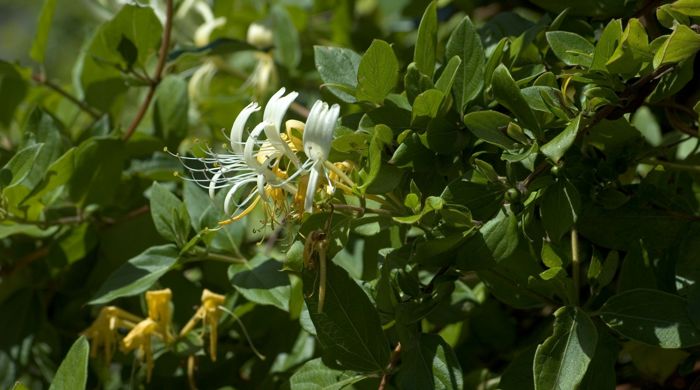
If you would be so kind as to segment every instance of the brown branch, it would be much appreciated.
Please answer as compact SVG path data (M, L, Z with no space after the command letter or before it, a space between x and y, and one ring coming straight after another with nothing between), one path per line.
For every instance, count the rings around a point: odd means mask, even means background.
M5 276L10 275L24 268L29 265L35 261L44 257L49 254L49 247L42 247L26 255L13 264L13 266L5 269L0 269L0 275Z
M297 114L305 119L308 118L309 113L310 113L309 109L308 109L299 103L295 102L292 102L290 106L290 110L291 110Z
M89 115L94 119L99 119L102 114L90 106L85 102L80 100L56 84L47 79L45 75L41 74L33 74L32 78L38 85L43 86L57 93L74 104L83 111Z
M394 349L391 354L389 362L382 376L381 381L379 385L378 390L384 390L388 384L388 380L393 371L398 363L400 357L401 351L401 344L397 343L396 347Z
M166 14L165 25L163 31L163 35L160 48L158 61L155 73L146 96L139 109L128 128L123 138L125 142L132 136L140 122L141 122L153 98L156 89L162 79L162 75L165 65L169 48L172 29L173 5L173 0L166 0Z

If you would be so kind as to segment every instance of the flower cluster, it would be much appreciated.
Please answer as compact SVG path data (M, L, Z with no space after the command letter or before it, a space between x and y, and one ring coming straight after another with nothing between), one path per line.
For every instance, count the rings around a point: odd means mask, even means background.
M239 220L252 212L261 201L268 217L274 218L281 213L294 216L313 211L315 196L322 178L326 180L328 193L332 194L335 187L339 186L347 190L351 182L345 173L353 166L345 162L333 164L328 161L334 131L339 114L339 106L335 104L331 106L322 101L316 101L310 110L306 123L295 120L283 121L287 111L298 95L297 91L285 94L285 89L281 88L269 100L262 113L262 120L247 131L251 116L262 109L256 102L251 103L240 112L232 125L225 152L217 153L208 148L204 158L179 157L192 176L185 180L192 180L209 191L209 195L213 198L219 189L227 189L223 204L225 212L230 218L219 223L226 224Z
M96 357L98 351L103 350L107 363L111 361L118 343L122 352L127 353L136 350L140 360L145 361L147 372L147 378L149 382L154 365L152 340L156 339L166 345L172 344L176 339L172 332L172 321L173 306L171 302L172 294L170 289L147 291L145 295L148 309L148 316L144 319L115 306L108 306L102 308L97 318L83 333L92 343L91 353L92 357ZM210 356L212 361L216 361L218 326L225 297L205 289L202 294L202 304L185 327L181 331L179 337L184 337L193 330L198 321L202 320L205 326L209 327L210 347ZM119 335L128 330L126 335L119 343Z

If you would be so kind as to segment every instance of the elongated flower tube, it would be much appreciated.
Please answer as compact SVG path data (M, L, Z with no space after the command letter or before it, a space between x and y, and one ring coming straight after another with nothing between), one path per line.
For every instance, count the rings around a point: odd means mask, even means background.
M305 153L311 163L309 180L308 181L304 206L305 212L312 212L313 208L313 200L320 176L325 173L324 164L327 160L330 152L336 122L338 118L340 108L336 103L329 107L327 103L319 100L315 102L310 111L303 135L303 145Z

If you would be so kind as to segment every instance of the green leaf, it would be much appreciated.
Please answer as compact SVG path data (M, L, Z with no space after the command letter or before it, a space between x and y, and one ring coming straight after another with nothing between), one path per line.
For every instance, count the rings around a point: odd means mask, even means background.
M404 78L404 86L407 99L412 104L417 96L421 93L434 88L434 85L431 78L419 71L415 63L411 62L407 67Z
M471 133L480 139L500 147L506 150L512 149L518 144L505 134L505 130L512 120L510 117L500 112L488 110L470 112L464 116L463 121Z
M355 97L347 91L354 91L357 86L358 74L359 65L362 57L354 51L349 49L323 46L314 46L314 55L316 68L329 91L342 101L352 103L356 101Z
M28 87L27 82L13 64L0 60L0 96L2 96L2 104L0 104L0 123L6 126L10 124L13 118L16 109L26 96L28 91Z
M598 337L594 355L588 366L588 369L581 383L580 389L592 390L615 389L617 382L615 365L618 359L619 352L619 348L617 340L611 336L602 324L596 323Z
M580 384L595 353L598 335L594 324L582 309L571 307L562 307L555 312L555 321L552 335L539 345L535 354L533 368L535 380L535 389L575 389Z
M576 139L580 125L581 116L579 115L568 124L566 128L551 140L542 146L540 151L554 162L558 162L563 157L566 152L573 144Z
M71 347L58 369L51 383L50 390L77 390L86 388L87 380L88 359L90 346L85 336L80 336Z
M398 79L399 65L393 50L387 42L381 40L375 39L363 56L359 64L357 75L357 90L356 95L357 99L371 102L381 104L386 96L394 87Z
M700 331L693 323L688 313L688 303L686 299L676 295L657 290L647 289L632 289L611 297L601 308L598 313L603 321L612 329L633 340L663 348L684 348L700 344Z
M493 219L489 221L481 227L479 231L483 238L485 245L489 249L494 260L498 262L508 258L514 252L518 245L519 238L518 231L518 224L515 215L502 211Z
M401 369L398 375L398 380L401 388L408 389L460 389L464 387L462 372L458 359L451 347L439 335L431 334L420 334L419 342L414 342L407 346L402 345L401 362Z
M435 83L435 88L441 91L444 95L448 95L453 86L459 72L461 63L462 62L459 56L455 55L448 62L443 68L439 78Z
M479 183L461 179L450 182L441 195L446 204L450 204L466 206L474 217L479 220L489 220L499 211L503 197L503 190L497 185L485 183Z
M131 66L137 65L144 67L151 56L155 54L161 39L162 27L152 8L126 5L111 20L101 25L91 40L85 53L80 71L80 83L85 95L85 100L95 107L103 111L110 111L120 102L127 88L120 70L126 70Z
M368 153L369 155L369 171L361 187L359 187L364 189L369 187L376 179L380 173L383 164L382 159L384 147L392 142L393 134L391 128L385 125L381 124L374 127L374 132L371 139Z
M299 38L299 34L289 14L285 8L281 6L273 6L271 13L272 19L274 23L274 43L275 49L274 54L276 62L289 69L293 70L297 68L301 60L301 51Z
M35 161L42 149L43 144L35 144L22 149L16 153L5 165L0 171L0 187L5 188L10 188L20 183L27 177L31 170Z
M56 4L56 0L45 0L43 5L41 11L37 25L37 31L30 50L30 57L35 61L39 63L43 63L52 20Z
M530 107L527 103L507 68L501 63L494 71L492 79L492 85L494 96L499 103L514 113L522 123L526 127L531 130L539 132L539 125Z
M688 59L700 50L700 34L698 34L690 28L684 25L677 25L674 32L665 41L661 47L656 53L653 60L653 67L657 68L662 65L672 63L677 63Z
M478 96L484 85L485 56L484 51L479 35L468 16L467 15L460 23L451 34L446 45L445 54L447 59L456 56L461 59L452 89L454 93L456 106L458 112L463 113L466 105Z
M580 65L586 67L590 67L593 61L592 54L595 48L589 41L577 34L565 31L550 31L546 33L546 38L554 54L567 65L575 66Z
M47 168L43 178L33 189L22 202L23 204L32 199L41 199L46 195L51 193L68 182L72 176L75 166L75 154L76 148L72 148L57 159Z
M343 371L330 368L324 365L321 358L317 358L309 361L296 370L289 380L291 388L302 390L340 390L361 380L366 378L367 376L351 371Z
M364 372L373 372L382 370L389 361L389 344L381 328L378 314L374 306L365 293L348 275L342 268L327 260L327 272L325 304L322 313L318 313L318 269L314 272L305 271L303 282L306 303L325 357L336 361L344 368Z
M159 234L165 239L176 243L180 246L187 242L190 231L190 218L187 210L183 202L158 182L154 182L151 187L150 198L150 209L154 224Z
M595 47L593 55L593 60L591 66L591 70L607 71L606 64L614 52L616 47L616 43L620 40L623 32L621 19L617 19L609 22L603 31Z
M12 390L30 390L27 386L22 383L18 381L17 383L16 381L12 388Z
M437 17L436 4L433 0L425 10L418 29L416 43L414 51L414 61L419 71L428 76L432 77L435 69L436 56L437 36L438 24Z
M605 65L609 71L615 73L619 73L628 76L632 76L638 72L643 62L651 61L652 57L649 51L649 46L648 37L645 29L639 20L631 17L618 43L617 47Z
M695 0L678 0L669 5L672 9L688 16L700 16L700 4Z
M188 117L189 103L187 87L187 83L182 77L174 75L167 75L159 85L156 91L153 109L153 119L155 134L164 140L167 147L172 149L176 149L180 141L186 136L188 128Z
M179 252L174 244L165 244L167 245L154 246L147 249L143 252L122 265L113 273L112 273L102 285L89 304L101 304L109 302L117 298L136 295L141 293L147 290L177 262Z
M244 263L231 265L228 270L229 279L232 285L248 300L262 305L271 305L279 308L285 311L289 311L289 302L291 290L291 286L288 275L283 271L283 263L264 256L257 256Z
M581 209L581 202L579 193L575 186L567 180L561 180L546 189L541 199L540 209L541 213L543 226L552 240L559 241L564 234L572 227L577 220Z
M82 143L75 152L75 170L69 184L71 198L82 206L94 203L101 204L107 204L111 203L119 186L125 157L124 144L122 140L104 137L105 138L92 138Z
M412 125L419 127L424 127L430 119L433 119L437 116L444 98L444 94L439 90L435 89L430 89L416 96L413 106L412 115Z

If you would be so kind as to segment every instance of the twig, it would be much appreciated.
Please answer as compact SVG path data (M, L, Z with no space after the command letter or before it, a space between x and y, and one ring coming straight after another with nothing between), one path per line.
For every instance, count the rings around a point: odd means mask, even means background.
M333 207L341 211L345 210L358 213L360 217L366 213L369 213L385 215L391 216L392 214L390 211L382 209L355 206L351 205L343 204L332 204Z
M32 79L39 85L44 86L60 95L74 104L83 111L89 115L94 119L98 119L101 117L101 113L100 113L83 101L80 100L56 84L47 79L45 75L41 74L33 74Z
M527 188L532 181L543 172L544 172L549 165L547 161L543 161L522 181L517 185L519 191L522 193L526 192Z
M378 390L384 390L388 384L388 380L393 371L398 363L400 357L401 351L401 344L397 343L396 347L394 349L391 354L389 362L382 376L381 381L379 385Z
M307 108L300 104L296 102L292 102L290 106L290 109L297 114L305 119L308 118L310 112Z
M173 0L166 0L166 16L162 39L160 48L158 61L155 73L149 86L149 90L136 115L129 126L123 138L126 141L132 136L145 114L155 93L156 88L160 83L162 79L162 75L165 65L170 44L170 40L172 28L173 4Z
M571 231L571 241L572 263L572 275L574 287L574 295L575 305L579 305L580 300L579 298L581 281L580 280L580 260L579 247L578 234L575 226Z
M670 170L685 171L695 173L700 173L700 165L691 165L672 162L653 159L646 159L641 161L642 164L657 165L661 166Z
M624 104L620 105L606 105L594 114L584 127L580 129L577 135L577 139L581 139L588 131L603 120L610 118L617 119L626 113L633 112L643 104L646 97L656 86L656 81L665 74L673 69L674 64L666 64L661 66L651 73L644 76L629 86L620 94L619 99Z
M44 257L49 254L49 247L42 247L26 255L13 264L13 266L6 269L0 270L0 275L4 276L6 275L10 275L24 268L29 265L35 261Z

